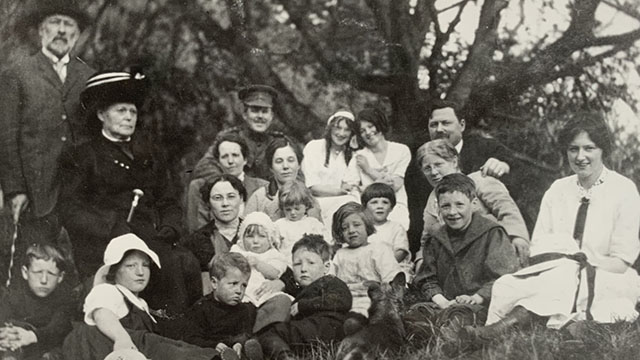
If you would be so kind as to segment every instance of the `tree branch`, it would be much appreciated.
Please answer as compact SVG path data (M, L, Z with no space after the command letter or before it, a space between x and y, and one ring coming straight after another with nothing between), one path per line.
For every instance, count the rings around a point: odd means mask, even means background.
M488 69L491 64L492 54L495 48L497 39L497 30L500 20L500 12L509 5L507 0L485 0L481 9L479 23L473 44L470 50L469 55L459 74L454 81L446 98L457 102L462 106L466 103L476 82L483 76L488 73Z
M520 94L522 90L534 85L543 84L558 78L568 76L574 76L583 72L584 67L589 66L630 46L640 37L640 28L622 34L598 37L594 37L593 30L597 24L595 20L595 12L600 0L578 0L573 3L571 24L558 40L541 51L530 61L513 64L498 76L494 82L477 86L469 97L473 98L471 112L477 115L484 109L491 108L493 102L497 99L504 101L514 95ZM582 51L595 46L613 46L613 48L595 56L573 63L571 59L573 52Z
M619 4L609 0L602 0L602 3L607 5L635 19L640 21L640 11L639 11L630 4Z
M336 52L327 45L321 36L317 35L315 27L310 23L306 17L306 8L298 4L293 0L281 0L280 2L289 15L290 20L296 27L306 41L305 42L314 55L316 59L326 72L333 78L344 81L361 90L378 92L375 89L386 91L380 95L391 95L392 85L396 82L391 78L387 78L383 76L376 76L376 81L356 70L354 66L345 60L341 59ZM378 79L381 77L386 78L387 86L380 86Z

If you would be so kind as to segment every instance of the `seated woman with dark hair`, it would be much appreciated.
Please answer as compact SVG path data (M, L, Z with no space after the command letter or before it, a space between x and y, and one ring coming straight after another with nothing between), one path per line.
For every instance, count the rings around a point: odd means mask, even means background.
M227 174L223 174L215 177L201 186L200 191L201 200L205 203L212 219L209 223L192 234L182 239L181 243L192 252L198 259L203 277L204 295L212 291L208 275L209 263L214 255L228 252L231 247L238 241L238 231L241 221L240 215L247 195L243 184L237 177Z
M310 190L322 209L323 222L327 229L331 228L333 214L342 204L359 200L342 188L342 181L346 173L348 165L355 151L350 144L355 142L355 117L350 111L340 110L331 115L327 121L323 138L309 141L303 149L304 158L301 163L301 169L304 174L305 184ZM331 237L326 240L332 242Z
M208 206L209 202L209 196L201 197L201 189L204 184L221 174L226 174L235 176L241 181L246 191L247 196L244 201L250 196L259 188L269 183L263 179L247 175L244 170L249 158L251 150L244 139L239 134L233 133L225 133L218 137L212 147L212 155L217 161L212 163L215 167L219 167L219 171L206 176L194 173L194 178L189 184L187 192L187 208L186 213L187 227L190 233L195 231L204 226L212 220L212 215Z
M255 191L248 199L245 210L245 214L257 211L267 213L273 222L285 216L279 206L278 196L279 190L286 184L300 179L300 168L303 157L303 154L296 142L288 137L282 135L274 137L267 146L264 160L268 162L272 176L269 183ZM313 205L309 210L307 214L316 218L322 222L322 219L320 207L314 198Z
M343 180L343 189L350 192L355 191L359 193L372 183L384 183L391 186L396 193L396 205L389 215L389 219L398 222L406 232L410 224L407 195L404 183L405 172L411 160L411 153L408 147L403 144L386 140L385 133L391 128L387 117L381 109L369 108L361 111L357 114L355 124L358 131L359 140L365 147L357 151L349 163L346 175Z
M559 137L559 142L575 175L568 176L555 181L544 195L536 225L532 236L530 266L510 275L503 276L494 283L486 327L481 328L465 327L461 334L463 339L473 343L489 342L499 334L517 326L524 327L536 319L545 321L549 328L560 328L572 321L591 320L602 323L610 323L622 320L633 321L639 316L635 307L640 294L640 276L631 266L640 252L638 237L640 226L640 196L635 184L629 179L606 167L603 162L611 152L611 136L602 116L582 112L564 126Z

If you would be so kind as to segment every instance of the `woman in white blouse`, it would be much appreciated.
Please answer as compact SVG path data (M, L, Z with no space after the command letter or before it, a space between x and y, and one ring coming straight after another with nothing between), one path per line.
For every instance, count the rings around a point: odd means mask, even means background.
M559 138L569 164L575 174L555 181L543 197L536 225L532 236L530 266L510 275L506 275L497 280L493 287L487 322L488 326L480 328L465 327L460 335L474 343L485 342L515 326L526 326L534 319L543 320L549 328L560 328L576 320L592 320L602 323L609 323L621 320L633 321L637 318L636 303L640 293L640 276L631 266L640 252L638 236L640 225L640 198L636 186L631 180L604 166L603 161L610 154L612 146L611 136L602 117L592 114L579 114L563 128Z
M381 110L374 108L368 108L359 112L356 118L356 127L358 131L359 138L365 147L357 152L350 162L343 184L343 189L347 191L357 191L361 192L369 185L375 182L389 184L396 193L396 205L389 216L389 220L397 222L407 231L409 227L409 213L407 205L407 196L404 184L404 176L411 159L411 154L409 149L406 145L386 140L385 134L390 127L386 116Z
M341 109L328 118L324 138L310 141L305 147L303 153L302 169L305 179L305 184L309 188L321 207L323 219L326 228L330 229L333 213L342 205L350 201L357 201L357 198L349 194L346 190L342 189L342 182L347 170L347 166L353 155L354 150L349 146L355 132L354 116L351 112Z

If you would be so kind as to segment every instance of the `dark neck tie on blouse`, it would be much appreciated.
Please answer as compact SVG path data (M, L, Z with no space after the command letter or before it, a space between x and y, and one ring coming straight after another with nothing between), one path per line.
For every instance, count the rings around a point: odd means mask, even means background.
M581 198L581 203L578 209L573 234L574 239L578 242L579 248L582 248L582 240L583 238L586 219L587 212L590 200L585 197Z
M574 228L573 237L578 243L579 248L581 249L582 245L587 213L590 201L588 198L582 197L580 203L577 213ZM594 320L590 311L593 300L595 280L595 268L587 262L585 256L585 261L580 263L580 269L585 268L586 266L587 274L587 281L589 296L588 294L587 307L587 320ZM577 303L581 280L581 270L578 274L578 285L574 300L572 312L576 312L577 308Z

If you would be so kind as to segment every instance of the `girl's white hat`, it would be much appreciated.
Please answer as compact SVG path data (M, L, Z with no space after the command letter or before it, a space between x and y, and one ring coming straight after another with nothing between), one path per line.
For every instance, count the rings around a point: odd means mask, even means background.
M277 227L268 215L262 212L252 212L245 217L242 222L239 229L238 233L241 241L238 241L237 245L243 250L246 250L243 243L245 231L249 225L258 225L262 226L266 230L269 241L272 247L278 249L280 245L280 234Z
M94 277L93 287L106 282L106 278L111 266L120 262L123 258L125 253L130 250L138 250L148 255L151 259L159 268L161 267L158 255L148 247L146 243L136 235L132 233L128 233L112 239L105 249L103 261L104 261L104 265L99 268Z

